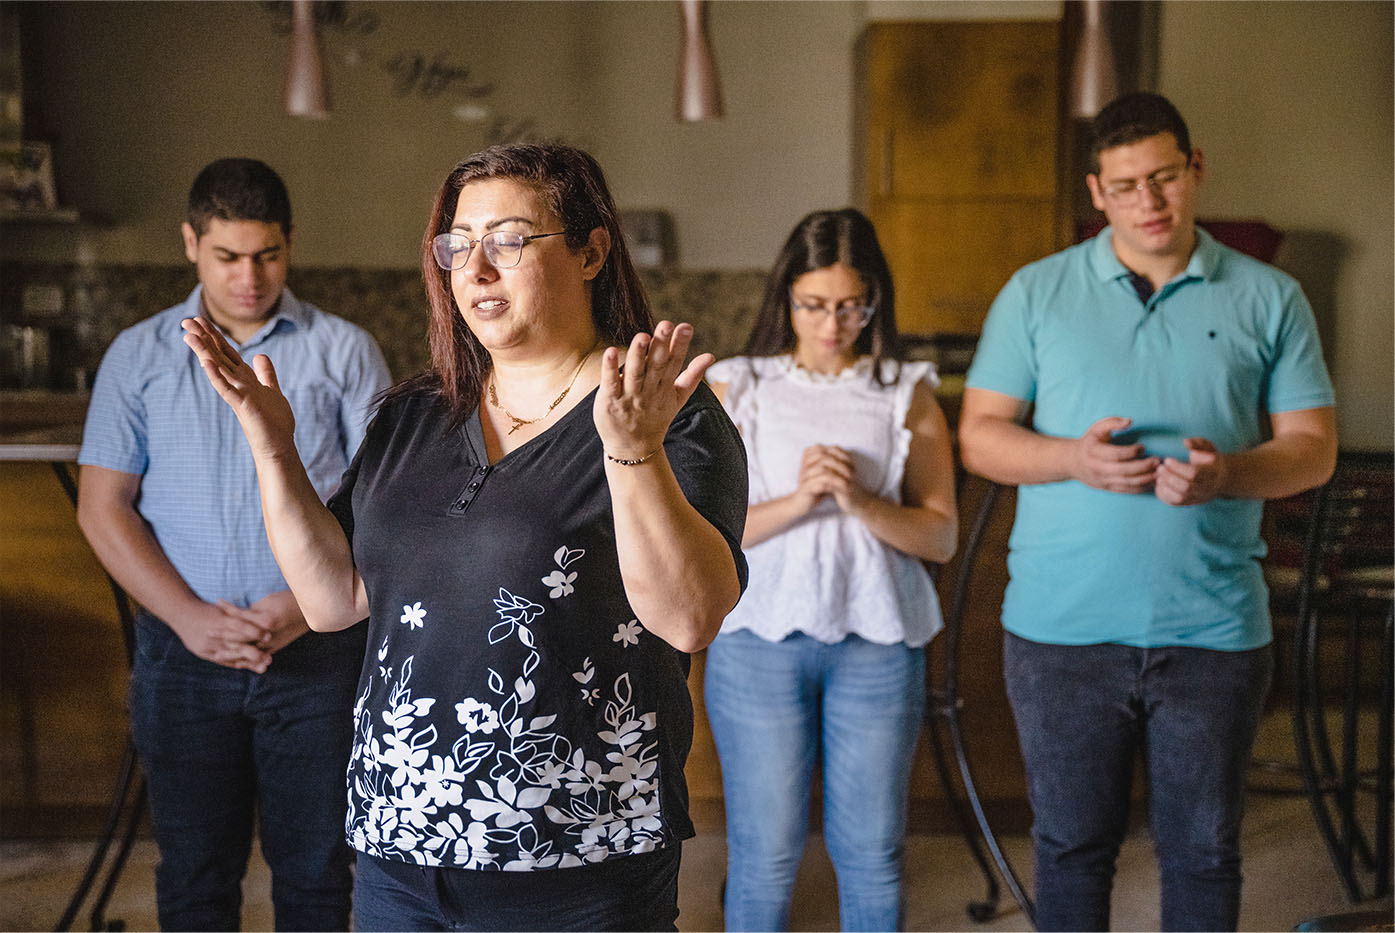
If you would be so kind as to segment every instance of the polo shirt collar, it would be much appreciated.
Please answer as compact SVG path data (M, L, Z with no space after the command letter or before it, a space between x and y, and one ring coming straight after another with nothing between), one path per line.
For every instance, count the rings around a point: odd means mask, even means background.
M1185 269L1167 285L1172 285L1190 279L1209 279L1214 276L1221 260L1221 247L1207 231L1198 226L1195 228L1196 246ZM1106 227L1094 238L1091 255L1091 265L1097 279L1102 282L1131 275L1130 270L1118 259L1112 247L1112 227Z
M1214 277L1221 261L1222 249L1219 243L1205 230L1198 226L1196 230L1197 244L1184 274L1188 277L1210 279Z
M309 313L305 305L296 298L288 287L284 287L275 311L265 324L244 343L239 346L245 348L261 342L280 329L297 329L307 327L309 319ZM184 304L181 312L173 322L174 328L183 332L178 323L188 317L198 316L203 311L202 298L202 285L200 282L195 288Z

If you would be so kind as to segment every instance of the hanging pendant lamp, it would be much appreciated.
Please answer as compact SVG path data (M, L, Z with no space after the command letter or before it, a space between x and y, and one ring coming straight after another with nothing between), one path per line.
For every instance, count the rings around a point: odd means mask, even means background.
M676 114L679 121L692 122L720 119L724 114L719 78L708 35L707 22L708 0L681 0L682 34L676 97Z
M316 119L327 119L330 111L330 99L326 71L315 24L313 0L292 0L292 18L289 53L286 69L284 95L285 110L288 115Z
M1081 0L1080 4L1083 14L1082 30L1077 45L1071 73L1070 96L1071 115L1078 118L1091 119L1120 93L1115 58L1107 26L1104 0Z

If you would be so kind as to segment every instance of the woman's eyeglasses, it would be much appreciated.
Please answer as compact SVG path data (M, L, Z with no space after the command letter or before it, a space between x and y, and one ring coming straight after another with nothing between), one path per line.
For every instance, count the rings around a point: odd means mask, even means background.
M506 231L493 231L474 241L464 234L448 232L436 235L432 241L432 250L435 261L442 270L450 271L462 268L466 265L473 246L477 243L482 245L486 259L494 266L500 268L511 268L519 263L525 245L534 240L547 237L562 235L565 231L543 234L527 235Z
M842 304L835 308L819 303L801 299L791 294L790 299L790 307L794 311L812 315L833 315L838 325L842 326L862 328L868 323L875 310L873 306L861 304Z

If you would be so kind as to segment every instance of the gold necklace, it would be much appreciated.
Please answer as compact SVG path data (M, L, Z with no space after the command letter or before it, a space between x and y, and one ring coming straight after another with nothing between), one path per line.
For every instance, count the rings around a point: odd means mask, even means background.
M543 415L530 419L525 419L515 416L499 402L496 391L494 374L491 373L488 389L489 402L513 422L508 432L509 436L524 426L534 424L546 419L552 412L566 397L575 383L584 365L594 351L596 344L594 344L582 358L568 384L547 408Z

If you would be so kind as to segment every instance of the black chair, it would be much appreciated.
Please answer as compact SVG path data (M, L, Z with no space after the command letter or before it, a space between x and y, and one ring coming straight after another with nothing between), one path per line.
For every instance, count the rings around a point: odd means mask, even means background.
M60 933L70 930L105 865L105 876L89 911L89 930L125 930L125 921L106 917L106 909L131 852L146 807L146 790L144 777L140 776L135 743L128 737L122 765L114 789L104 827L79 883L54 929ZM120 620L128 671L134 658L134 611L129 597L114 579L107 575ZM73 505L77 506L78 488L67 463L54 461L51 465L61 486ZM121 838L115 852L110 851L119 833Z
M1001 893L980 844L986 845L1012 896L1030 922L1034 923L1034 906L994 833L977 789L960 716L962 704L959 694L960 649L966 609L981 546L1005 487L971 475L960 483L960 507L977 497L978 502L968 534L961 543L961 554L942 634L927 646L927 667L936 644L942 645L945 658L943 677L938 683L932 681L927 695L926 728L936 769L956 820L974 858L983 873L987 889L984 900L969 902L966 913L976 922L986 922L996 914ZM979 831L976 835L949 768L945 746L952 748L962 789Z
M1334 477L1315 495L1307 529L1298 598L1293 667L1293 727L1299 766L1317 825L1349 900L1355 903L1391 892L1392 721L1392 615L1395 611L1392 505L1392 454L1342 451ZM1323 663L1324 649L1340 649L1340 677ZM1362 669L1373 661L1378 667L1375 687L1364 684ZM1362 727L1375 709L1374 753ZM1335 736L1329 719L1338 725Z

